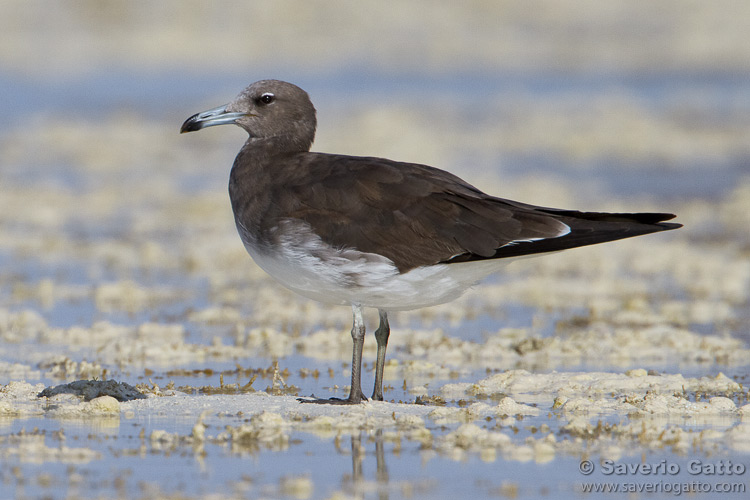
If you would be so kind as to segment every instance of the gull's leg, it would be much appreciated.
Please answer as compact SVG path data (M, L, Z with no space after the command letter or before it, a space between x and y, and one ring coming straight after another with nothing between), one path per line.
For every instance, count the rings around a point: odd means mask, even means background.
M377 342L377 351L376 368L374 389L372 399L382 401L383 395L382 383L387 344L390 331L386 310L379 309L380 324L375 333L375 337Z
M350 403L355 404L367 399L363 394L361 388L361 371L362 355L365 333L365 326L362 314L362 307L357 304L352 304L353 316L353 326L351 332L353 343L351 386L349 396L346 400Z
M311 400L303 399L297 399L301 402L306 403L339 404L357 404L367 399L363 394L361 388L361 369L362 355L365 333L365 326L362 314L362 307L358 304L352 304L353 318L353 324L351 332L353 343L351 386L349 395L347 399L332 398L328 399L315 399ZM379 339L377 344L380 345ZM381 352L379 347L378 352Z

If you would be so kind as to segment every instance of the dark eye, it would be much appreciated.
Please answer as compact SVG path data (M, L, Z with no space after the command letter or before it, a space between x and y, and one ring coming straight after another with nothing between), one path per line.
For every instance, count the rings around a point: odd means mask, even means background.
M258 98L258 102L262 104L269 104L275 101L275 95L272 93L267 92L263 94Z

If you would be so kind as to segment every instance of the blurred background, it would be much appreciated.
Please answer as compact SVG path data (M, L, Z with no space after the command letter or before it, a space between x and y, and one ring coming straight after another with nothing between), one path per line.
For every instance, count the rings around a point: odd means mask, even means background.
M477 179L486 174L501 184L527 175L625 195L654 194L665 197L719 196L747 174L750 149L750 6L741 0L697 1L471 1L458 4L429 2L261 1L5 1L0 2L0 96L5 125L0 133L3 185L53 180L71 189L95 186L97 173L140 181L143 174L214 189L224 183L234 154L243 139L242 131L210 133L210 138L177 137L180 122L192 113L229 101L247 84L262 78L286 79L309 91L320 115L316 150L387 157L431 164ZM192 151L197 139L213 146L199 158Z
M236 234L226 191L229 169L246 135L238 127L219 127L180 136L180 124L194 113L226 103L253 81L268 78L288 80L307 90L317 108L319 125L314 150L426 163L456 173L490 193L535 204L589 210L675 212L686 228L641 245L640 240L511 267L515 277L576 276L582 286L594 279L612 289L620 279L639 279L654 307L682 311L679 321L701 324L701 331L726 331L747 338L750 281L750 79L750 4L743 1L470 1L466 2L226 1L0 1L0 103L5 121L0 129L0 298L11 310L29 306L50 326L64 328L105 320L133 324L143 321L182 321L188 312L207 307L235 307L252 324L347 327L347 308L319 308L278 288L250 262ZM681 301L677 308L659 303L659 296ZM528 311L517 318L519 327L531 323ZM280 302L290 309L288 318L273 307ZM549 297L551 287L542 280L537 288ZM477 325L461 329L461 335L479 332ZM568 302L567 282L557 303ZM193 334L202 339L211 334L197 327ZM497 299L482 307L498 311ZM468 315L466 301L457 309Z
M226 190L229 168L246 135L237 127L212 128L199 134L179 135L180 124L191 114L228 102L247 85L264 77L288 80L307 90L318 110L317 151L376 156L428 164L454 172L493 194L536 204L578 209L675 212L686 228L650 245L679 238L679 261L674 247L644 247L653 268L641 280L647 289L660 271L673 296L709 301L712 313L701 319L707 330L718 328L711 320L739 316L748 323L750 210L750 4L743 1L473 1L456 3L308 1L2 1L0 7L0 96L4 122L0 130L0 299L13 308L31 304L51 326L68 327L105 319L131 323L144 319L163 321L212 304L233 305L255 320L278 296L256 297L251 290L279 293L250 262L236 235ZM611 252L627 253L617 274L632 278L644 261L633 248L613 245L593 253L606 262ZM564 274L563 260L535 261L519 272ZM345 307L319 314L335 326L348 323ZM589 261L589 269L606 282L612 278ZM171 307L155 308L149 301L166 296ZM744 336L748 333L735 323L729 331Z

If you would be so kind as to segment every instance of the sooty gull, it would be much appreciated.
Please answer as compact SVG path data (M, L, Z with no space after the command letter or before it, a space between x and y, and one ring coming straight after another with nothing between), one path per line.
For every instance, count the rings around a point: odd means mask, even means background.
M354 404L367 399L361 391L361 361L365 330L362 308L378 308L380 323L374 334L378 345L373 400L383 400L382 379L389 328L387 312L421 308L451 301L482 279L495 272L511 258L546 253L678 228L682 225L662 222L675 216L667 213L599 213L541 207L490 196L456 176L433 167L373 157L361 157L310 152L316 128L316 112L306 91L292 84L276 80L261 80L247 87L231 103L189 117L180 128L182 133L222 124L236 124L250 134L230 169L229 193L238 231L249 254L261 268L287 288L322 303L350 305L353 311L351 388L347 399L300 400L323 403Z

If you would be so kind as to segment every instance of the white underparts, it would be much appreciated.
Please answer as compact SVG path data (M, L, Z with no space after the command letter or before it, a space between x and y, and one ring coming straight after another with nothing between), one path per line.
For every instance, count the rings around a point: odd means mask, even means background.
M266 272L284 286L306 297L328 304L353 304L392 311L416 309L448 302L457 298L473 285L502 268L512 259L492 259L458 263L423 266L401 274L391 260L377 254L361 252L351 249L335 249L324 243L306 224L296 220L286 220L272 231L275 240L273 249L259 248L243 229L239 228L245 246L257 264Z

